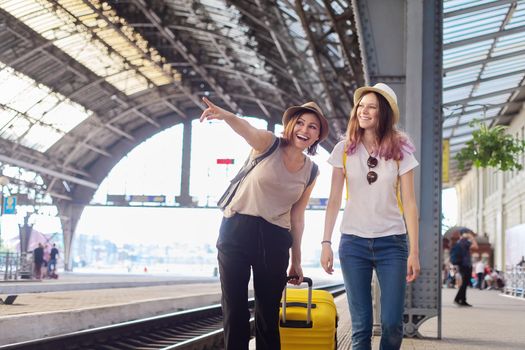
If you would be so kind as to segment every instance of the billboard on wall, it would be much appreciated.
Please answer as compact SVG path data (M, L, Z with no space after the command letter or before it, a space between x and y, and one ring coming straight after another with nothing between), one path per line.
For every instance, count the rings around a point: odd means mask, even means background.
M505 262L506 266L516 266L522 259L525 255L525 224L521 224L510 228L506 230L505 235Z

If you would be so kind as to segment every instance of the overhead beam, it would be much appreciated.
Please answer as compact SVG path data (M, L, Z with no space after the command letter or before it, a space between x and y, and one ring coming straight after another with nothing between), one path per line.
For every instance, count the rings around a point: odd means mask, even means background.
M110 157L110 154L104 150L98 147L94 146L83 140L77 137L71 132L65 132L57 128L53 125L42 121L38 121L26 114L2 103L0 103L0 108L10 110L16 113L17 115L22 117L28 121L31 125L27 132L36 124L40 124L49 128L59 134L62 134L62 137L65 137L70 140L74 141L91 150L102 155Z
M143 0L132 0L133 2L156 28L159 32L184 59L191 64L192 68L198 73L215 92L233 111L242 112L240 108L220 84L203 68L201 63L197 59L179 39L177 39L175 33L167 27L163 26L158 15L152 10L148 8ZM202 105L202 103L198 102L195 104Z
M23 168L58 178L69 181L73 183L94 189L98 189L98 184L68 175L33 164L24 161L9 157L0 154L0 161L14 165Z
M256 102L259 107L263 113L268 119L273 119L269 112L259 99L251 87L247 83L245 79L243 79L238 70L234 70L237 79L246 90L250 96L256 98ZM210 40L215 48L220 54L225 61L227 66L233 68L235 66L231 58L226 54L221 46L217 41L214 36L208 35L209 40ZM202 23L201 16L197 14L193 6L191 6L192 12L194 17L199 20L200 23ZM206 15L207 19L210 19L204 6L202 10ZM284 103L280 97L281 104L282 103L284 109ZM216 29L215 24L212 28ZM208 26L212 25L210 23Z
M350 7L346 9L343 15L336 15L332 7L333 1L327 0L323 0L325 7L327 13L339 38L342 49L343 56L353 76L354 81L353 88L366 85L363 76L362 66L359 55L353 56L352 54L353 50L348 46L348 35L341 26L341 22L350 21L350 28L352 32L352 36L356 41L357 29L355 23L355 18L353 18L351 9ZM351 98L351 106L353 102Z
M304 9L303 4L301 0L295 0L295 9L300 19L303 29L305 32L311 48L312 54L317 66L320 80L326 93L328 105L330 109L328 114L334 115L337 109L331 93L330 92L330 87L328 83L328 80L325 74L323 64L318 54L318 49L316 43L316 38L314 38L312 32L310 28L310 23L308 23ZM338 129L337 132L341 132Z
M228 67L216 65L207 64L203 65L208 69L221 71L227 73L233 74L237 74L244 79L251 80L261 85L263 85L276 91L280 93L281 95L286 96L293 100L298 98L297 97L282 89L269 82L263 80L257 76L249 73L236 70L232 67Z
M259 20L254 16L246 11L240 6L236 6L241 12L255 22L268 31L279 54L284 63L286 70L290 75L293 84L296 90L303 99L305 94L298 79L295 76L289 60L284 51L284 47L290 47L290 43L284 42L284 38L280 38L278 34L270 22L267 15L265 10L260 0L255 0L258 9L262 11L265 15L263 20ZM293 44L291 46L295 48Z

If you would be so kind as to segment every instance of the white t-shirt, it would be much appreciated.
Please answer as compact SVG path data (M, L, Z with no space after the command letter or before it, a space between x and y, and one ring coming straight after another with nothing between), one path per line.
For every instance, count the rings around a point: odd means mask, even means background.
M475 265L475 272L476 274L480 273L484 273L485 268L485 264L481 261L478 261Z
M398 184L398 177L415 168L419 164L412 153L403 151L403 159L398 162L391 159L387 161L383 158L378 158L378 165L372 169L368 169L367 162L369 154L361 142L357 147L356 152L346 157L346 178L349 196L346 204L340 229L342 234L351 234L366 238L374 238L407 233L401 209L398 204L397 188ZM343 168L343 156L345 141L341 141L334 148L328 160L331 165L337 168ZM378 179L370 185L367 180L367 174L369 170L376 171Z

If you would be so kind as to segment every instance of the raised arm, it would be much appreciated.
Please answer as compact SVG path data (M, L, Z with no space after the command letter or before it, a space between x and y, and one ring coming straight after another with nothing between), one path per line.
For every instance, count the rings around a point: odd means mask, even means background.
M339 211L341 207L341 200L344 183L344 176L343 169L341 168L334 167L332 173L330 196L328 202L325 215L325 221L323 238L322 240L321 265L328 274L332 274L334 270L333 269L334 262L331 244L332 235L337 217Z
M407 276L406 278L407 282L412 282L420 275L419 250L419 221L414 188L414 171L411 170L401 176L401 193L405 220L409 238L409 254L407 264Z
M201 99L206 103L207 107L202 113L200 117L200 121L217 119L218 120L223 120L238 134L243 137L256 152L260 153L268 149L273 139L273 135L270 131L255 128L247 121L237 116L233 113L215 105L205 97Z

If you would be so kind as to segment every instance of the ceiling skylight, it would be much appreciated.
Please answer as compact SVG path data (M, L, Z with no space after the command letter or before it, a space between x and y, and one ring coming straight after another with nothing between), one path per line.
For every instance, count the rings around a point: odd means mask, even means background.
M0 8L2 8L50 41L59 48L100 76L125 94L130 95L152 87L164 85L180 80L180 74L165 62L165 58L161 56L157 50L149 46L148 42L137 32L106 3L99 0L60 0L56 1L40 0L0 0Z
M37 83L30 78L6 66L0 62L0 137L39 151L44 152L64 135L88 117L92 112L85 109L78 104L67 99L62 95L52 91L48 88Z

